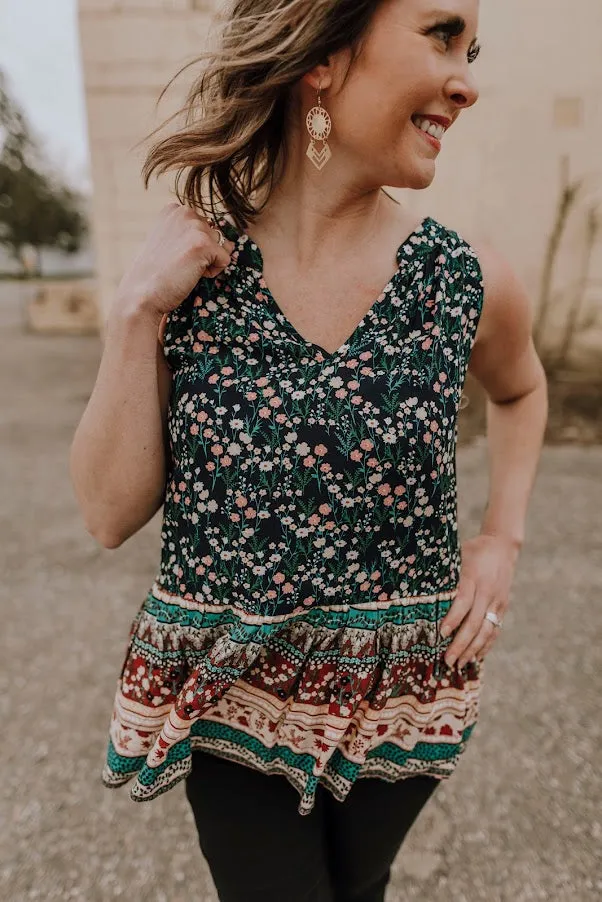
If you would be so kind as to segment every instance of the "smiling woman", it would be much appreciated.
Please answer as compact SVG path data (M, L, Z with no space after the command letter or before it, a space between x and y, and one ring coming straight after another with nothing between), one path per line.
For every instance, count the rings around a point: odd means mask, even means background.
M164 499L160 568L134 620L116 690L103 781L110 788L131 783L131 799L149 802L184 780L200 841L222 900L229 902L382 902L395 856L413 822L441 781L452 777L478 721L484 658L502 628L545 423L545 380L531 341L528 299L500 256L428 216L418 220L386 193L383 186L424 188L432 183L444 133L479 97L470 63L476 58L477 0L232 0L223 16L223 37L189 96L185 129L152 146L143 174L174 170L187 177L179 201L165 211L120 285L92 406L73 456L82 496L95 512L96 530L115 547L136 530L116 523L116 504L130 525ZM469 365L489 395L492 440L490 498L481 533L459 546L455 458L460 402Z

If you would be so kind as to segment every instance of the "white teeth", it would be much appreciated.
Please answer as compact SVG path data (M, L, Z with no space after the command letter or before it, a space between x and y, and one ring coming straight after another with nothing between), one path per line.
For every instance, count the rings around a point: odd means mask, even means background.
M442 125L432 122L427 118L415 118L415 123L420 129L440 140L442 139L446 129Z

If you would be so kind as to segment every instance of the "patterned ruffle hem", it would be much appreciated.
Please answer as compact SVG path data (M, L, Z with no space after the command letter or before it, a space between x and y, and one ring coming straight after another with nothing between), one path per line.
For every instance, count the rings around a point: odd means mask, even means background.
M308 814L313 808L317 785L321 783L342 801L358 777L377 777L391 781L424 773L444 780L452 774L478 719L483 664L471 662L462 669L447 666L442 658L452 639L440 638L439 625L453 601L454 591L415 597L390 596L388 600L357 605L317 606L280 616L260 617L229 606L202 603L168 593L156 581L133 622L112 712L107 757L101 780L106 787L118 787L136 778L129 794L134 801L148 801L170 789L191 771L191 751L201 748L265 772L284 774L300 793L299 813Z

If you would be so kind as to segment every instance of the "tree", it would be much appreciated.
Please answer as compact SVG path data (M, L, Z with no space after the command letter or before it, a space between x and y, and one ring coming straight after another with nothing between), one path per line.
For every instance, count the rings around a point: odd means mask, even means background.
M64 182L61 175L53 171L45 159L21 109L10 96L4 74L0 70L0 243L7 247L12 257L23 262L22 252L26 245L33 245L38 255L38 273L41 247L52 247L71 253L78 251L88 232L88 224L83 209L83 197Z

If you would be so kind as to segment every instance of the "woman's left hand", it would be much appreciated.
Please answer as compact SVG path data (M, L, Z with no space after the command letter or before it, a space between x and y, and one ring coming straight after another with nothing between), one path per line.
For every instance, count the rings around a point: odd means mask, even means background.
M442 622L442 634L451 635L456 629L460 628L446 652L445 661L451 667L457 659L459 668L474 659L482 660L492 647L501 630L485 618L487 611L493 611L502 622L509 604L509 596L519 550L512 540L501 536L480 534L462 544L462 568L456 596L452 606Z

